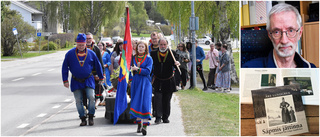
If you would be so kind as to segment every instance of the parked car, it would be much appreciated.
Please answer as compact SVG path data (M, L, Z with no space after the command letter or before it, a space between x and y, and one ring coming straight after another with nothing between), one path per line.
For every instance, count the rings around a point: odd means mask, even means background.
M113 43L117 43L118 40L121 39L120 36L114 36L113 38L112 36Z
M198 41L198 43L206 43L204 44L208 45L212 42L210 37L209 36L205 36L197 39Z
M108 48L113 48L113 40L109 37L105 37L101 39L101 42L104 42Z

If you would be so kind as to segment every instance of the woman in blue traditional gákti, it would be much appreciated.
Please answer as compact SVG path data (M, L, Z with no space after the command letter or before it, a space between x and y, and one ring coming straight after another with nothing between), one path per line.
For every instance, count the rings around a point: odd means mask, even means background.
M136 119L136 123L138 123L138 127L137 131L139 134L141 131L144 136L147 132L146 129L149 124L149 119L150 121L152 116L151 113L151 108L152 88L150 75L152 68L153 64L153 60L152 59L148 54L148 48L146 43L142 41L139 41L136 50L136 54L133 59L134 66L130 68L133 70L134 74L131 85L131 104L130 111L131 117L132 119Z

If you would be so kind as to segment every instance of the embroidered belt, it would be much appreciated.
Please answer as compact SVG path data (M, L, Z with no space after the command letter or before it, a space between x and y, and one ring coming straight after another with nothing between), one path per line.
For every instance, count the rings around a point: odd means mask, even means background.
M82 79L78 78L76 78L73 74L72 77L73 79L81 83L84 83L86 79L90 78L93 74L91 73L93 72L91 72L88 77Z
M163 81L166 80L168 80L174 77L174 74L168 78L164 79L159 78L154 75L155 78Z

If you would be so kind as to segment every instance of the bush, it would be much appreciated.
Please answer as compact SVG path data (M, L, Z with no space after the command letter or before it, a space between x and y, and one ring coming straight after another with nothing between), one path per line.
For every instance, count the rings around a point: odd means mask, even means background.
M67 41L72 42L76 41L75 40L74 34L72 33L66 33L64 34L57 34L51 35L48 39L50 40L48 41L53 41L57 43L59 48L65 48L66 44Z
M66 42L66 43L64 47L66 48L73 47L74 43L75 42L69 41L71 42L67 41Z
M49 50L54 50L58 49L58 44L55 43L51 41L49 43ZM40 45L43 47L41 48L43 51L47 51L48 49L48 45Z
M163 31L164 35L171 35L171 27L167 25L163 25L165 26L160 26L161 30Z

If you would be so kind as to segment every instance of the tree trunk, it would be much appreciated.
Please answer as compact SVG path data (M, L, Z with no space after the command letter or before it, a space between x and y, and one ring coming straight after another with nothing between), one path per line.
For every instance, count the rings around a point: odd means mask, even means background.
M231 33L230 28L228 24L226 12L225 8L226 4L226 2L219 2L220 9L219 11L221 16L220 17L220 38L223 44L227 44L228 46L228 51L230 58L230 66L231 70L230 72L231 82L234 83L239 83L239 79L238 79L236 70L233 56L232 47L227 41Z

